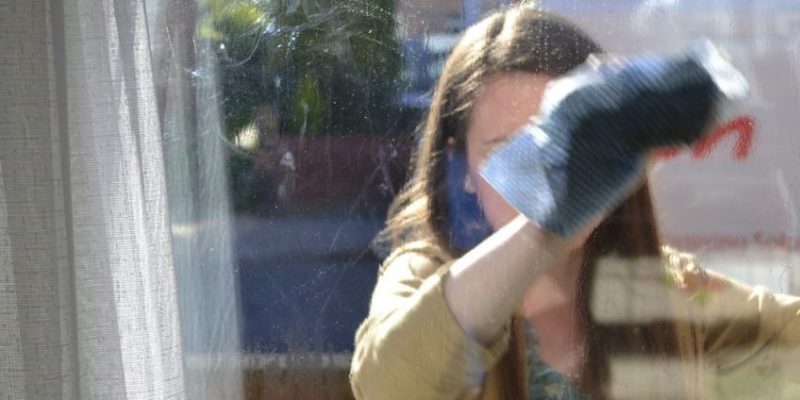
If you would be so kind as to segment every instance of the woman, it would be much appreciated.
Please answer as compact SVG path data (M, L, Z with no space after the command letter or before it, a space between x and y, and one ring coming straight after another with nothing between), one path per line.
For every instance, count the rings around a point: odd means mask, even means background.
M440 78L415 156L411 180L393 204L383 238L391 250L380 271L369 314L356 335L356 349L351 368L352 387L358 399L396 399L472 398L493 399L622 398L708 398L718 383L717 377L753 370L753 376L786 376L800 384L800 369L790 354L800 355L800 300L754 290L699 268L691 257L660 246L647 184L642 184L626 201L597 223L589 224L579 233L564 239L543 230L516 213L476 172L492 150L537 112L540 98L547 83L584 62L590 54L600 52L599 46L568 22L522 7L493 15L466 31L448 59ZM475 196L481 207L471 230L469 196ZM484 216L490 228L485 233L482 224Z

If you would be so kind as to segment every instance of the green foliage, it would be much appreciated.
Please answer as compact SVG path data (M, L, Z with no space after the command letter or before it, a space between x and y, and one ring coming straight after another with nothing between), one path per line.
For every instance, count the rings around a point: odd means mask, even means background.
M394 0L198 0L201 18L197 26L197 38L210 41L219 61L219 77L225 136L231 141L256 119L256 108L268 104L279 113L280 134L303 135L383 134L390 130L395 118L393 103L401 67L400 47L395 33ZM229 160L234 207L237 211L252 211L259 208L258 177L252 156L245 152L231 152Z
M273 104L279 111L282 123L282 133L316 135L321 134L384 133L390 128L393 117L391 112L401 65L399 44L395 35L394 0L199 0L203 16L198 26L198 36L213 42L220 64L224 119L227 137L231 138L254 120L254 108L262 104Z
M264 2L246 1L201 0L199 5L207 11L207 17L201 20L198 31L200 37L220 42L231 39L227 35L239 36L242 34L249 35L260 32L267 21L267 15L263 11L261 6ZM240 41L233 39L232 44Z
M320 91L318 80L314 77L310 75L305 75L299 82L291 108L291 118L289 121L288 128L290 132L298 132L305 135L313 136L317 136L322 133L326 110L325 101Z

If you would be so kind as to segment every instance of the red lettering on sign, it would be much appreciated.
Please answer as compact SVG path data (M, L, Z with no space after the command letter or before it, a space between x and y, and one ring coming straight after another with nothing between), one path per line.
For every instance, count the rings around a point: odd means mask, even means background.
M693 159L703 159L708 157L713 149L724 139L731 135L735 135L735 142L732 154L734 160L743 160L747 158L751 150L755 133L755 119L749 116L740 116L716 128L710 133L701 138L691 149ZM683 149L677 148L667 148L656 151L656 157L663 159L668 159L676 157Z

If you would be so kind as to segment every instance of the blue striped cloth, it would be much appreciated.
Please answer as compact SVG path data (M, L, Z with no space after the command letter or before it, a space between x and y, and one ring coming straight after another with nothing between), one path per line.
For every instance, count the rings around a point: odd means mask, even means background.
M719 106L726 100L742 97L747 89L746 81L717 51L710 43L702 43L687 52L674 56L644 56L585 66L556 81L545 91L539 116L514 134L509 141L493 152L481 170L483 177L516 209L540 227L565 237L577 232L593 219L620 203L640 176L645 158L649 151L662 147L691 144L700 138L716 121Z

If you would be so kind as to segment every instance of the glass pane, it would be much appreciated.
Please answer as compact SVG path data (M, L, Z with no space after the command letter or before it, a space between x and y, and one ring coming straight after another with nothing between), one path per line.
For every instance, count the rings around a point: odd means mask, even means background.
M170 0L0 2L0 328L0 393L10 398L362 399L454 398L511 399L600 398L800 398L800 134L800 9L796 0ZM722 50L716 68L727 60L748 80L749 96L721 108L711 104L718 92L687 95L722 78L707 74L710 65L675 56L703 37ZM606 91L593 92L561 79L578 76ZM491 175L493 165L516 162L524 167ZM665 92L675 97L649 109ZM652 111L677 107L667 116Z
M680 344L701 348L714 338L684 343L674 337L693 322L675 309L640 301L676 281L656 269L639 267L655 259L612 258L614 247L583 249L604 254L572 288L543 289L546 279L535 279L510 322L512 346L497 354L487 366L470 353L472 337L453 297L442 297L452 313L436 314L425 285L445 285L425 266L384 263L403 240L373 242L386 225L390 203L408 189L428 133L423 126L445 63L466 29L493 11L514 7L542 10L562 17L582 30L612 56L676 52L703 36L720 46L750 83L750 97L725 109L721 122L689 149L660 149L648 176L661 243L696 255L701 266L748 285L764 285L771 293L800 294L798 215L797 121L799 16L792 1L540 1L535 4L496 0L416 1L189 0L147 5L165 142L169 195L190 398L369 398L385 388L395 398L415 398L441 386L450 397L468 390L536 395L574 390L623 398L673 395L686 387L651 380L663 372L709 378L697 392L701 398L749 398L767 393L789 399L797 386L746 373L720 378L679 353ZM473 119L462 126L449 120L437 129L452 129L453 144L442 140L431 157L455 171L455 158ZM460 248L454 228L444 233L450 247L442 259L463 257L497 226ZM441 359L427 356L425 343L456 343L452 354L442 350ZM514 117L515 102L493 115L489 130ZM470 225L458 214L438 214L427 222ZM480 99L490 79L484 76L474 88L464 84L470 100ZM712 291L692 294L687 301L715 304ZM501 368L518 368L528 383L500 375ZM786 350L796 352L799 321L794 322ZM492 258L497 267L514 264L511 254ZM556 32L543 30L539 42L557 41ZM476 291L472 297L489 302L498 294ZM635 233L616 232L626 244L636 242ZM541 370L563 377L542 384ZM512 33L498 28L495 46ZM512 352L527 363L509 367ZM363 334L354 347L355 330L366 321ZM472 203L487 215L485 197ZM354 392L348 380L354 356ZM450 185L429 203L442 202ZM728 344L747 355L747 344ZM434 257L432 269L450 264ZM380 265L394 270L378 279ZM484 366L488 370L471 371L463 365ZM460 174L457 187L472 185ZM494 278L487 274L486 288L493 287ZM753 322L736 316L726 322ZM425 232L403 232L408 238Z
M750 97L726 110L725 122L716 127L709 139L680 154L662 153L662 160L651 173L652 187L659 213L661 229L668 243L703 256L708 265L745 282L768 286L772 291L797 294L800 290L800 277L791 268L797 264L798 226L797 212L799 187L796 168L798 140L790 128L798 123L794 105L798 95L797 46L800 28L797 24L799 16L792 2L730 1L641 1L634 4L612 1L586 3L565 1L541 1L543 7L573 20L597 39L610 52L624 54L677 50L700 38L710 38L727 52L734 65L746 75L750 88Z

